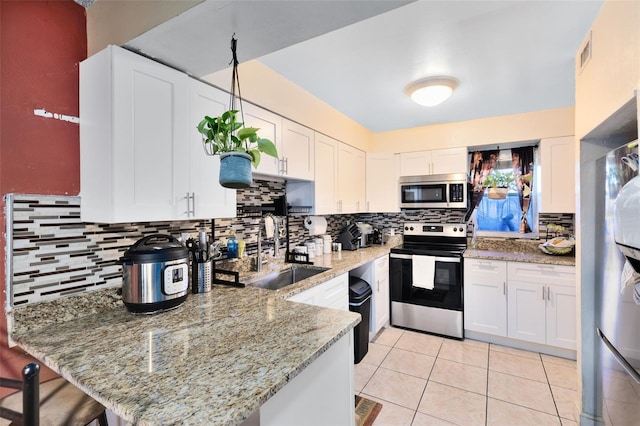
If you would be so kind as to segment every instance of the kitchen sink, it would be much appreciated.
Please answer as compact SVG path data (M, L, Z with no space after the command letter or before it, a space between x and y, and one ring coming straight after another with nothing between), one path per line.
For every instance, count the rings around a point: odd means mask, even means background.
M306 266L299 266L295 265L289 268L269 274L256 281L246 284L250 286L273 290L277 290L298 282L328 270L329 268Z

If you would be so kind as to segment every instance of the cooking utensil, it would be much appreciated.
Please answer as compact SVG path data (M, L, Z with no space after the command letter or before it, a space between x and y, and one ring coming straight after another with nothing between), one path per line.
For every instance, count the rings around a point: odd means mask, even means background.
M137 313L155 313L176 307L187 298L189 284L188 261L188 250L175 238L169 235L159 234L153 234L139 240L125 252L121 260L123 277L122 298L123 302L129 311Z

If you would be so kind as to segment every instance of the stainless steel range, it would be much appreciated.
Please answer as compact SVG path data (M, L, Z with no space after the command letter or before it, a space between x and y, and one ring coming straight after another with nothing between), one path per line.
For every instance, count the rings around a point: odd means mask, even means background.
M466 248L466 224L426 223L411 222L405 223L403 245L392 249L390 255L391 324L398 326L460 339L464 339L463 310L463 253Z

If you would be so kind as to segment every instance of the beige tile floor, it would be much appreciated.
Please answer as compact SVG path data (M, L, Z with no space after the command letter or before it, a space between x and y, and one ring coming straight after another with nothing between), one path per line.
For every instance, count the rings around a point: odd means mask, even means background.
M382 403L383 407L373 426L479 425L563 425L578 425L577 396L577 367L574 361L472 340L459 341L396 328L386 328L369 346L369 352L361 362L355 366L355 388L357 394Z

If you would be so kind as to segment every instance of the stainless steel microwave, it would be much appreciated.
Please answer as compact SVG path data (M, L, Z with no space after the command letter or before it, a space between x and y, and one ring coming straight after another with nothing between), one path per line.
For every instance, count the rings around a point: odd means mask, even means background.
M468 208L468 201L469 184L466 174L447 174L445 175L407 176L399 178L400 208Z

